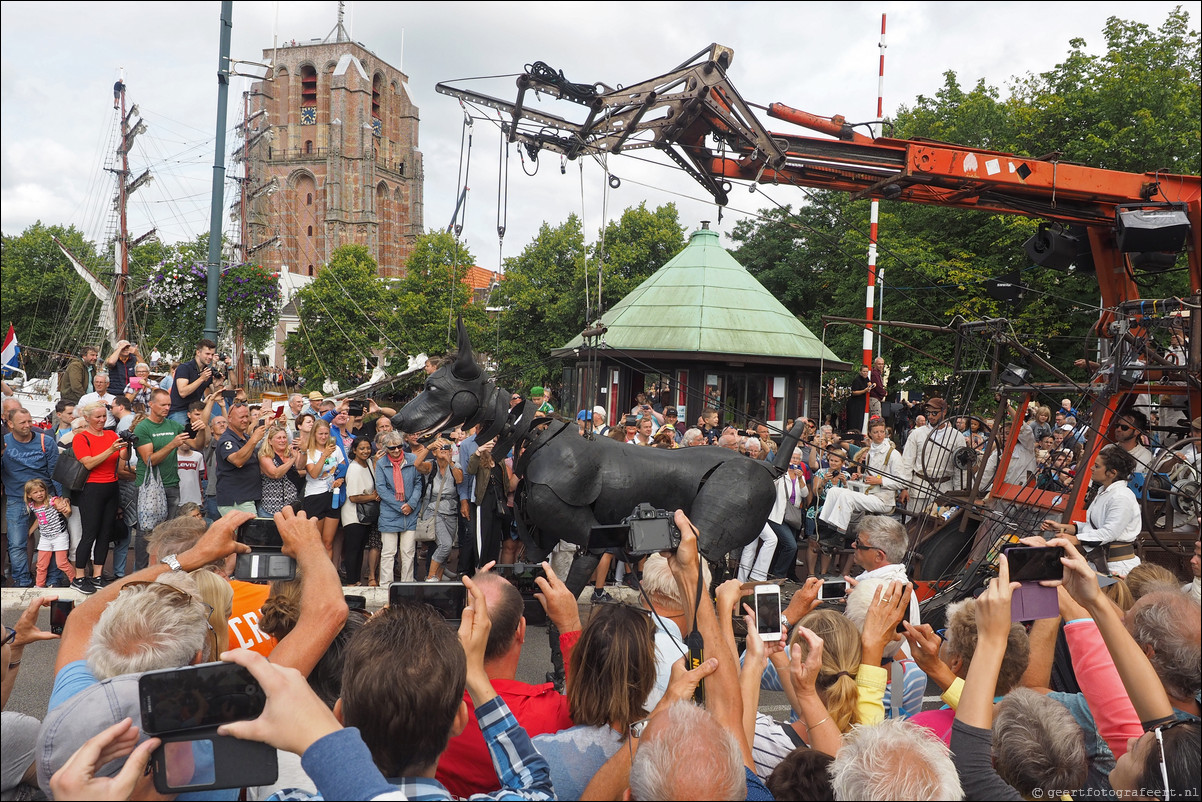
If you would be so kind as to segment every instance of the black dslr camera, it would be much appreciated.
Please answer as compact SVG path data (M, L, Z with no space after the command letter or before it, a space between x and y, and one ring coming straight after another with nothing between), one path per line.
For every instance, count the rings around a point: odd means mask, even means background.
M618 524L592 527L588 544L588 550L600 550L608 548L621 548L632 558L665 551L676 551L681 541L681 534L674 522L674 512L654 508L648 503L638 505L631 514Z
M136 448L139 444L139 437L131 430L126 430L117 432L118 438L131 446Z

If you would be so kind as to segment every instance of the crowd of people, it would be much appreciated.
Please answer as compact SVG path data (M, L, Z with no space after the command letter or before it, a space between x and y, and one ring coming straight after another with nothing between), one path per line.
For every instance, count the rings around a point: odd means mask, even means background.
M1014 484L1035 489L1076 482L1077 439L1078 427L1036 406L1027 420L955 418L940 397L922 402L923 422L900 444L878 408L868 407L867 437L805 420L800 443L786 456L767 424L724 425L719 410L706 408L692 426L653 395L639 395L613 426L603 406L576 414L579 434L664 450L714 445L783 468L761 536L728 558L738 577L714 583L688 516L676 510L680 547L633 561L618 549L593 555L597 568L582 580L573 568L585 550L561 541L535 581L554 649L545 685L518 681L530 599L491 566L519 562L524 549L515 517L516 459L461 428L428 438L392 429L395 410L374 401L293 394L280 409L258 408L214 370L215 344L203 340L163 387L141 394L138 362L100 371L95 350L78 359L88 383L41 428L21 406L4 401L4 476L10 581L16 585L70 584L84 597L63 628L53 677L21 678L51 686L44 720L4 712L3 797L39 790L56 798L146 798L155 786L146 766L163 741L144 732L137 681L146 672L224 659L249 669L267 697L261 716L222 725L219 735L262 742L277 750L278 776L273 784L245 788L246 799L1006 799L1113 795L1165 799L1198 794L1202 620L1199 610L1201 544L1195 542L1192 583L1133 556L1130 477L1161 458L1137 409L1118 418L1088 480L1100 487L1084 519L1024 533L1023 544L1064 548L1056 616L1015 623L1006 556L985 591L948 608L945 630L925 624L906 567L908 515L937 516L957 481L949 456L994 439L1015 445L988 458ZM456 630L429 605L399 602L373 614L347 608L344 587L419 581L462 583L468 596ZM233 578L239 525L270 517L297 568L296 579L256 585ZM6 635L0 666L5 704L17 680L24 647L57 637L40 627L41 595ZM747 597L756 581L793 580L777 639L762 640ZM546 388L511 394L539 416L559 416ZM783 721L758 711L760 690L784 692L791 709ZM839 600L819 599L824 577L841 577L847 590ZM180 769L202 787L214 755ZM236 788L186 792L185 798L235 799ZM923 703L929 684L939 686L941 705Z

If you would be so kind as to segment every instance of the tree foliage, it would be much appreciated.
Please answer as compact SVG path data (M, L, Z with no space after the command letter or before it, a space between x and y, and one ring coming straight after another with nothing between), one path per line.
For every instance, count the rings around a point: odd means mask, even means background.
M31 378L57 368L58 360L35 350L75 352L84 343L105 346L97 329L99 305L53 240L55 236L79 259L105 281L111 274L111 266L105 268L94 247L75 226L45 225L39 220L17 236L3 235L0 247L0 284L3 288L3 324L12 323L18 340L24 347L22 359Z
M346 245L334 250L328 263L319 270L313 282L298 291L293 301L300 321L297 331L289 334L285 342L285 352L290 366L299 370L309 384L318 386L327 379L344 383L350 375L359 373L375 362L375 355L384 341L380 325L388 323L392 315L386 286L377 273L377 264L366 247L359 245Z
M1014 80L1008 97L982 80L966 91L952 71L934 96L920 96L912 107L902 107L892 125L892 136L906 139L927 138L1036 157L1059 151L1063 159L1111 169L1141 172L1163 169L1197 174L1199 167L1199 37L1181 11L1174 11L1158 31L1113 18L1106 25L1107 53L1089 56L1082 40L1073 40L1068 58L1046 73ZM884 201L880 206L878 267L884 272L884 299L877 318L943 325L995 317L1007 317L1018 340L1063 369L1093 350L1091 328L1097 319L1097 285L1092 276L1035 268L1021 249L1039 222L1030 218ZM822 331L821 315L864 317L869 200L852 201L844 194L818 191L800 208L762 210L760 220L739 222L732 236L738 245L734 255L816 333ZM884 328L884 333L903 342L884 341L882 352L900 377L908 373L913 379L907 390L947 379L955 340L948 335ZM859 363L862 327L834 324L827 329L826 343L844 360ZM1145 278L1144 297L1162 297L1187 293L1188 277L1181 271ZM1028 289L1018 302L1001 301L990 294L990 278L1017 277ZM962 366L988 368L987 353L980 346L963 356Z
M474 263L473 254L446 231L432 231L419 237L407 262L405 276L395 284L389 295L395 312L389 335L395 346L409 355L424 353L431 355L441 354L455 347L453 322L458 315L463 317L476 348L487 352L493 331L482 303L475 303L472 290L464 281L468 271Z
M544 223L535 239L516 257L505 261L505 274L491 304L503 308L498 319L496 357L502 376L519 387L557 383L561 366L548 356L551 351L562 346L615 304L680 251L685 244L675 205L670 203L649 211L644 204L626 209L619 219L606 224L603 238L586 247L580 220L574 214L557 227ZM600 264L602 309L598 310L598 266Z

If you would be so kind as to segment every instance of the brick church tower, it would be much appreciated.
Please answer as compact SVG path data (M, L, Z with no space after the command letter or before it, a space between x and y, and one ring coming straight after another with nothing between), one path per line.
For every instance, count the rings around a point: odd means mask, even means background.
M244 225L248 252L269 269L309 276L316 273L336 248L348 244L365 245L377 261L381 276L400 276L417 236L423 232L423 167L418 145L419 114L406 89L407 76L347 36L340 17L337 27L324 39L264 50L264 62L275 62L274 81L256 83L246 97L245 146L242 156L248 167Z

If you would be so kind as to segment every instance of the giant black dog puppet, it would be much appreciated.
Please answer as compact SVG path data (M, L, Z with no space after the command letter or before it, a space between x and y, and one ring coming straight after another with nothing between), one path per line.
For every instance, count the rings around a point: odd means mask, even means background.
M804 423L800 422L785 436L774 463L762 462L716 446L669 450L631 447L606 437L587 440L578 435L576 424L534 417L530 404L509 408L510 393L497 387L477 364L462 320L458 321L458 354L428 377L424 390L391 419L395 429L425 437L456 426L482 426L476 441L483 443L498 436L494 453L503 454L516 445L515 473L521 478L515 502L530 539L545 553L561 539L584 546L594 525L618 523L643 502L665 510L682 509L698 529L700 552L714 563L730 551L745 546L759 535L775 501L774 480L786 470Z

